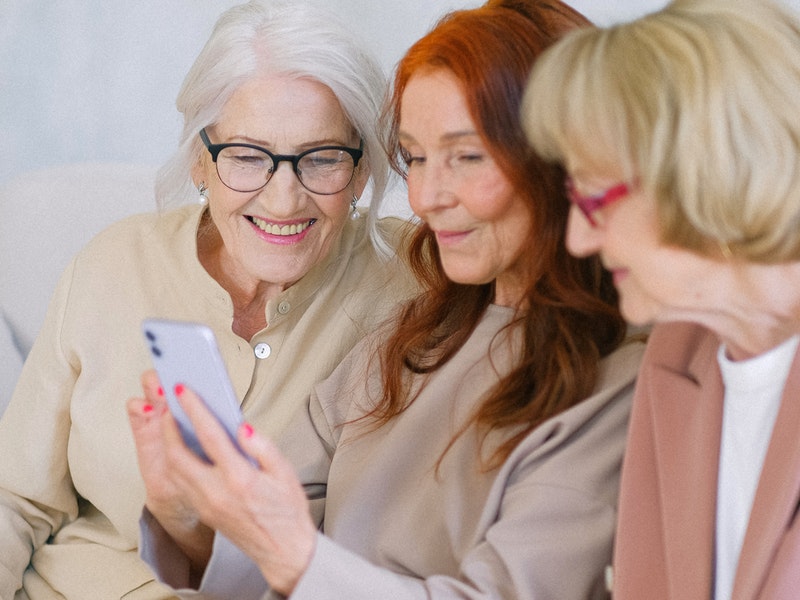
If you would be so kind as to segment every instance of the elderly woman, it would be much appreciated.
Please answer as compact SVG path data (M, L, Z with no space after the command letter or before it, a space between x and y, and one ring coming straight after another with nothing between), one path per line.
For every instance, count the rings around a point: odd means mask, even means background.
M424 290L389 327L364 340L312 395L310 414L321 440L320 460L329 470L323 533L317 532L300 484L285 458L251 425L240 429L239 442L260 466L243 459L193 394L183 393L184 406L195 420L214 467L196 459L182 443L151 376L145 377L147 399L132 399L128 406L139 447L158 445L168 462L168 480L208 525L220 532L198 592L205 597L257 598L265 591L298 599L578 598L606 598L604 567L610 562L620 467L631 395L643 344L622 344L627 328L618 311L612 282L596 258L575 259L562 247L569 205L561 185L562 170L546 165L529 152L519 121L519 108L527 75L538 54L564 31L587 23L580 15L556 0L493 1L481 8L453 13L411 48L399 64L390 108L392 148L403 158L411 206L424 223L410 243L410 261ZM163 579L179 588L192 584L182 541L167 534L173 515L148 504L142 550ZM250 558L237 555L226 538Z
M569 174L567 185L573 204L566 243L575 256L598 254L614 275L624 315L636 323L655 323L634 400L629 447L623 468L619 527L615 553L614 598L619 599L797 599L800 588L800 527L796 518L800 493L800 241L800 22L792 12L768 0L678 0L656 13L628 24L571 35L543 58L531 81L525 111L526 128L535 147L545 156L563 163Z
M305 415L312 384L327 377L352 346L409 293L411 279L387 259L400 220L379 223L374 216L390 173L377 123L386 83L377 64L353 40L351 32L315 8L258 1L236 7L222 16L187 77L177 102L186 122L178 153L162 172L159 199L166 203L202 199L164 214L137 216L108 229L74 259L59 284L43 327L0 428L0 598L96 598L161 599L171 597L137 556L138 522L145 495L124 404L140 387L140 373L151 365L141 336L140 323L145 316L200 321L210 325L217 337L247 419L282 445L290 459L302 450L302 438L283 436L298 415ZM373 210L360 219L356 203L370 182ZM317 473L303 470L301 457L297 462L302 481L317 481ZM169 489L158 489L149 498L169 503Z

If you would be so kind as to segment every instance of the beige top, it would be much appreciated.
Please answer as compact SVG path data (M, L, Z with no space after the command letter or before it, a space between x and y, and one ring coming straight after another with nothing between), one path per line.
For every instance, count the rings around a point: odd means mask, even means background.
M389 424L371 432L352 422L375 397L381 381L375 368L364 378L374 337L361 342L326 382L316 386L310 411L327 456L331 456L324 529L309 567L290 599L331 600L509 598L521 600L607 598L603 571L610 562L616 514L618 478L634 381L643 348L641 343L628 343L602 361L597 391L582 403L546 421L527 436L499 469L480 470L476 431L469 430L443 455L447 443L516 355L513 342L498 332L510 321L512 309L492 306L461 351L433 376L415 402ZM256 598L265 593L266 583L256 587L257 568L219 541L199 593L180 592L185 598ZM176 549L170 551L158 527L144 519L148 559L167 580L174 571ZM482 452L487 455L512 432L498 430L489 435Z
M0 598L11 599L22 584L30 600L58 598L148 600L172 597L137 556L138 523L144 496L125 408L127 398L141 393L139 374L151 365L139 324L145 316L206 322L214 331L248 422L281 443L283 433L300 412L307 422L307 400L312 384L327 377L354 344L411 291L410 278L395 264L382 263L365 237L365 218L347 223L340 243L332 249L330 258L266 306L267 327L248 341L231 332L233 309L229 295L204 270L197 259L196 232L203 208L188 206L168 213L136 216L110 227L77 255L60 279L43 325L0 426ZM265 359L256 358L255 347L267 343L272 351ZM394 218L384 226L395 232L401 221ZM300 475L313 482L317 474L309 472Z

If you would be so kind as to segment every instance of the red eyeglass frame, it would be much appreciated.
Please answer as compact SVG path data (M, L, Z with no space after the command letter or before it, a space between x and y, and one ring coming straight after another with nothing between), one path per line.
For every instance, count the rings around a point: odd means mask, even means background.
M607 206L619 200L625 196L630 192L629 186L625 183L621 183L596 194L588 195L583 195L578 192L571 177L567 176L564 183L567 197L570 202L578 207L593 227L597 227L598 224L593 215L594 212Z

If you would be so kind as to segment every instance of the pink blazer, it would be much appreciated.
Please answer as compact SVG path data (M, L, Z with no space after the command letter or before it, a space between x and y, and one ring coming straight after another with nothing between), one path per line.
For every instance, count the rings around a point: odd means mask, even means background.
M653 330L641 368L634 399L627 448L622 470L619 516L613 566L613 596L615 600L681 600L710 599L713 594L714 539L717 479L724 389L716 357L720 339L699 325L682 324L661 324ZM792 364L755 498L734 583L733 600L776 600L800 598L800 519L796 519L800 501L800 351Z

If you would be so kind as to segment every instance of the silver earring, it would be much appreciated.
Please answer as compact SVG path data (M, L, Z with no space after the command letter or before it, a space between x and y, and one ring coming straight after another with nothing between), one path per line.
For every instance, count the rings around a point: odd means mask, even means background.
M197 200L199 204L206 204L208 201L207 188L204 182L201 182L198 188L199 196Z
M351 201L351 212L350 217L352 220L356 220L360 218L360 214L357 208L357 204L359 200L357 196L354 194Z

